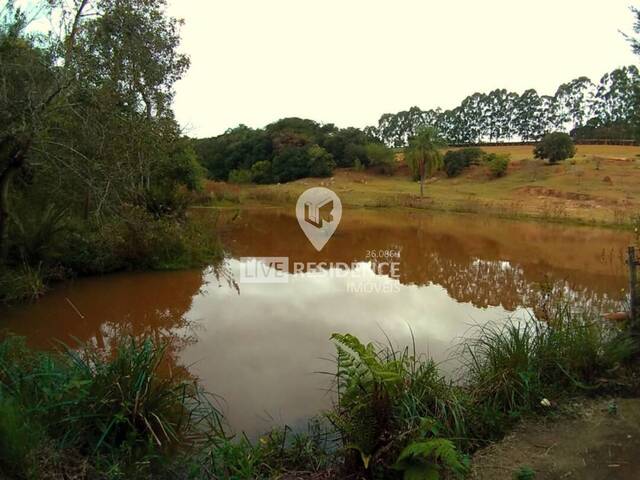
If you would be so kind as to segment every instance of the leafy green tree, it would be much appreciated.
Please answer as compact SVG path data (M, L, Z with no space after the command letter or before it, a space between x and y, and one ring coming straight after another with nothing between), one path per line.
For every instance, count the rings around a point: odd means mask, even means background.
M418 174L420 181L420 194L422 199L424 196L424 180L427 175L431 175L440 168L442 167L442 155L439 149L446 148L446 142L439 136L437 131L432 127L426 127L419 130L415 136L409 140L409 147L406 153L413 171Z
M266 184L273 183L274 179L273 175L271 162L267 160L263 160L255 163L251 168L251 178L254 183L261 184Z
M25 16L10 4L0 21L0 82L4 89L0 101L0 250L6 251L8 218L12 217L12 225L25 224L9 206L13 204L64 204L68 216L82 213L85 221L92 215L98 220L116 213L126 205L138 205L158 215L181 204L178 187L196 188L200 173L193 152L182 138L171 109L174 82L182 76L189 64L188 58L178 52L180 22L164 14L166 2L162 0L79 0L72 2L51 2L42 0L34 10L49 18L52 23L62 19L62 34L30 28ZM39 28L48 23L38 21Z
M448 150L444 156L443 161L444 169L448 177L454 177L460 174L463 170L471 165L478 165L486 153L481 149L477 147L468 147L455 150Z
M576 151L574 143L571 137L567 134L563 132L554 132L544 136L534 149L534 154L535 158L544 159L548 159L550 163L555 163L573 157Z
M543 107L542 101L535 89L527 89L519 98L515 105L514 120L514 129L517 135L524 141L529 141L537 138L540 134L540 128L539 121L540 113Z
M570 123L572 128L577 128L585 123L591 107L595 87L589 78L582 76L559 86L555 94L555 98L559 109L559 119L562 124Z
M264 130L255 130L243 125L240 125L216 137L204 139L194 140L194 147L202 163L208 171L211 178L218 180L227 180L231 170L238 169L250 169L254 163L271 158L273 154L273 147L271 139Z
M633 66L629 66L616 69L609 73L607 73L601 78L596 90L592 114L597 120L600 125L607 125L622 122L633 122L638 114L638 107L640 107L640 74L637 67Z
M308 176L317 177L326 177L331 175L335 167L335 163L331 154L329 153L323 148L317 145L312 145L307 151L309 162Z
M380 143L370 143L365 146L365 152L367 160L367 164L378 172L384 174L389 175L393 172L395 165L395 155L393 150Z
M353 166L356 158L362 157L361 152L356 147L362 147L370 141L369 136L363 131L357 128L348 128L336 130L324 136L321 140L321 146L327 150L333 157L338 167L349 167Z
M309 147L293 147L285 149L274 157L272 163L272 170L275 180L279 182L286 182L309 176L324 177L331 175L335 164L331 155L321 147L317 145L313 145Z

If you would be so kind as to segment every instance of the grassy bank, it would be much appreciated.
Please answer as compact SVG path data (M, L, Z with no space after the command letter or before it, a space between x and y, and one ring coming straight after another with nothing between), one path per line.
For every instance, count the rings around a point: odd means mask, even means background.
M419 185L412 180L402 160L402 153L398 155L398 167L393 175L387 176L339 168L331 179L303 179L285 184L264 186L248 185L234 185L212 182L207 185L208 194L201 198L202 203L220 206L255 205L293 205L303 191L313 186L325 186L334 190L345 206L373 208L413 208L472 213L510 218L531 218L546 221L627 227L635 223L640 207L640 146L578 145L576 157L556 165L547 165L543 161L533 159L532 147L525 146L485 147L488 153L508 154L511 159L506 176L491 179L485 166L472 167L458 177L448 178L441 173L427 181L424 200L419 197Z
M558 416L564 399L577 395L592 395L613 391L630 391L628 365L636 350L624 331L601 323L588 314L571 312L567 305L554 308L548 322L509 322L480 329L460 344L458 354L464 365L457 380L445 378L434 361L418 354L415 346L398 349L391 345L365 344L350 334L333 334L337 355L335 376L336 398L334 407L310 422L308 432L294 433L286 428L270 431L254 443L242 436L234 438L227 435L223 417L215 407L215 398L203 391L196 380L163 367L164 346L147 339L123 339L113 352L100 352L91 347L42 354L28 350L19 339L7 338L0 346L0 471L6 478L189 478L200 479L307 478L442 478L446 475L462 478L468 473L471 453L499 438L524 416Z

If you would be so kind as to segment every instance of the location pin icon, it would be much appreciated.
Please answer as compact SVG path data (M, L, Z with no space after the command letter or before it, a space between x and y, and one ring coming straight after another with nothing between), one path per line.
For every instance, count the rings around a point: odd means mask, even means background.
M336 230L341 219L342 213L342 207L341 202L336 193L329 189L322 187L314 187L307 190L300 195L297 201L296 208L296 217L301 228L315 249L319 251L324 247Z

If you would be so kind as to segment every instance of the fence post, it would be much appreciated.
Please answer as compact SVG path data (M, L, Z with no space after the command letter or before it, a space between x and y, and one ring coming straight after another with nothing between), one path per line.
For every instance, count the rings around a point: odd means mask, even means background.
M637 270L638 262L636 258L635 247L629 245L628 250L629 280L630 302L630 313L632 328L632 330L637 331L639 330L639 318L638 320L639 310L638 288L637 281Z

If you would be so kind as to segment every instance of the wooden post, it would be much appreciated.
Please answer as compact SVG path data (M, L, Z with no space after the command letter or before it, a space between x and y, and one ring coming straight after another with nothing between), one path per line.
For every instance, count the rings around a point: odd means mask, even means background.
M636 258L635 247L629 245L628 250L629 280L630 302L630 313L632 328L637 331L638 330L639 322L638 315L640 314L639 307L637 276L637 270L638 262Z

